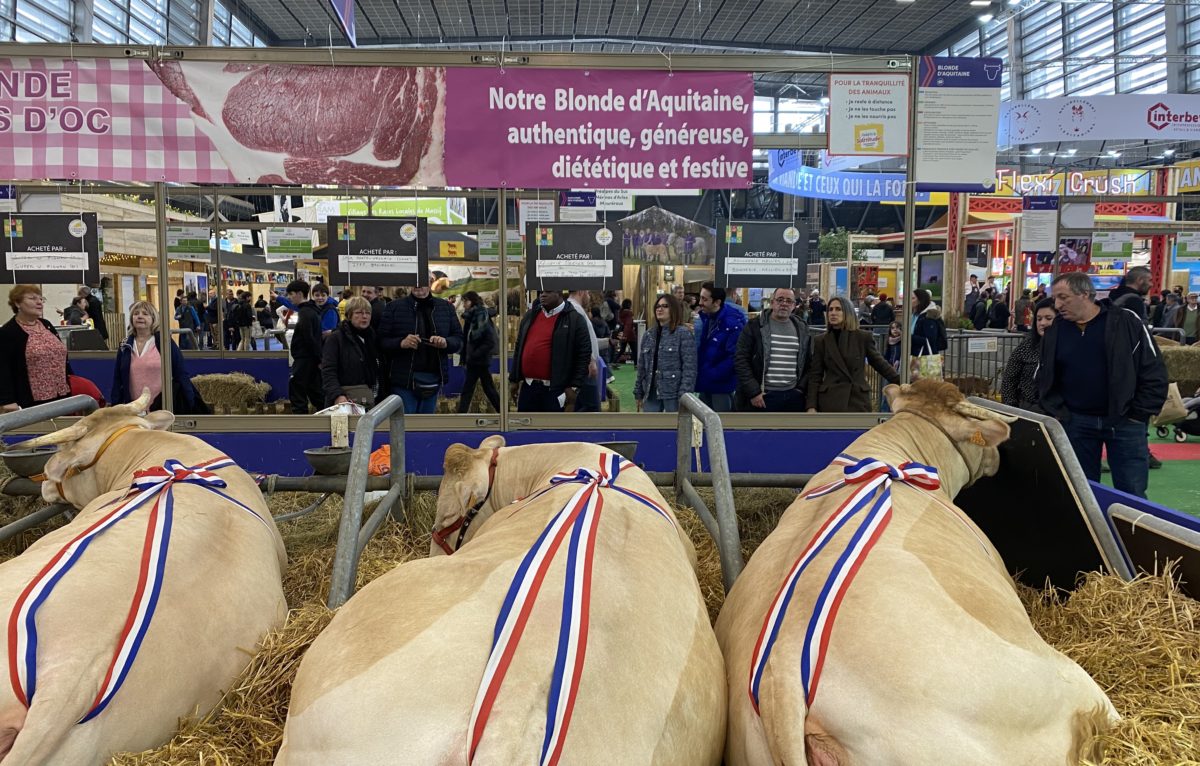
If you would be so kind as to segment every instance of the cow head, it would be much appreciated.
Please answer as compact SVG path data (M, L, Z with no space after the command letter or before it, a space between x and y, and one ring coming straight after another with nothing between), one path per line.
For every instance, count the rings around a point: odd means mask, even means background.
M484 439L477 450L460 443L452 444L446 451L444 462L444 476L439 488L437 507L430 550L430 556L453 553L460 544L470 538L482 523L495 509L496 498L492 492L496 462L494 457L499 449L506 445L503 436L495 435Z
M109 486L101 486L94 471L89 470L99 462L111 445L132 429L165 430L174 422L174 415L168 412L144 413L150 402L148 390L137 401L124 405L118 405L98 410L66 428L25 442L22 446L30 449L41 446L58 445L59 449L47 462L42 479L42 498L49 502L68 502L81 509L99 495L114 490Z
M886 386L884 392L894 413L911 413L935 425L947 437L969 471L967 486L982 477L993 475L998 471L1000 461L997 446L1009 438L1010 430L1008 423L1017 419L967 402L962 393L952 384L934 380L920 380L912 384Z

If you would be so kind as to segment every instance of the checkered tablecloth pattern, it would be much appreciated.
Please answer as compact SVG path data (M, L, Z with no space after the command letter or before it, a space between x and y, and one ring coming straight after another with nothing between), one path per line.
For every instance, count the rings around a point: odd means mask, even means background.
M171 93L144 61L129 59L16 59L0 59L0 111L7 106L12 116L11 128L0 136L0 178L15 180L60 179L125 182L234 183L235 179L210 139L198 130L187 105ZM63 99L14 97L4 85L12 75L26 71L50 73L65 70L71 73L71 98ZM84 116L98 109L108 113L101 121L110 129L100 134L84 128L73 132L63 128L63 109L77 108ZM56 111L56 118L47 120L44 131L26 131L25 110L30 107Z

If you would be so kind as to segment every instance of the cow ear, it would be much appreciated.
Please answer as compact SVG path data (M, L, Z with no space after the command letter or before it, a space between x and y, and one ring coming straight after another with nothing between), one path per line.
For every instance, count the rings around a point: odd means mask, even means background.
M168 430L175 421L175 417L173 413L165 411L154 411L143 416L143 419L150 424L153 430Z
M492 449L501 448L506 445L505 438L501 435L497 434L485 438L480 444L480 449Z
M883 388L883 393L889 405L893 411L896 411L895 402L902 392L902 386L895 384L889 384Z

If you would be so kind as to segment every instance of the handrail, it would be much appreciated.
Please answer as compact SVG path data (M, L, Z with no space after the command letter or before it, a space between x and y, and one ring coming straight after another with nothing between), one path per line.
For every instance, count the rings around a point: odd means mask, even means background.
M332 609L336 609L345 603L353 594L360 557L367 543L404 492L405 478L405 433L403 401L393 393L360 418L357 423L349 471L344 493L344 503L327 604ZM368 468L375 429L386 417L389 423L390 459L390 489L366 523L361 523L368 478Z
M21 409L11 412L0 414L0 434L54 418L74 415L81 412L87 414L97 409L97 401L91 397L81 394Z
M1154 335L1163 335L1178 336L1178 342L1182 344L1186 342L1186 334L1184 328L1172 327L1151 327L1150 332Z
M744 567L727 457L722 423L718 414L699 400L694 394L688 393L680 397L677 433L677 450L674 483L677 499L682 498L694 508L717 545L722 567L723 583L727 593ZM708 435L708 450L716 511L715 518L698 494L692 481L691 459L690 452L693 442L695 420L701 421L702 433Z

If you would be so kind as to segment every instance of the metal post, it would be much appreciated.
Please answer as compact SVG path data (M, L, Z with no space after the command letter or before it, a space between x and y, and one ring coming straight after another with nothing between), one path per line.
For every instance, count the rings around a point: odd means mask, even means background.
M10 412L0 413L0 434L57 417L69 416L79 412L86 414L90 413L97 408L96 400L89 396L83 395L76 395L67 398L44 403Z
M160 353L162 382L161 407L163 411L173 411L173 375L171 367L171 348L172 340L170 322L173 315L169 278L169 266L166 247L166 228L167 224L165 182L155 182L155 221L159 279L159 306L160 320L159 337L157 341ZM139 396L141 392L130 392Z
M916 215L915 205L916 171L916 145L918 77L915 68L916 58L909 56L910 89L908 151L906 170L904 225L904 247L903 280L905 292L902 311L901 356L901 368L899 372L903 383L911 382L911 335L910 331L912 315L911 300L917 286L914 266L915 260L915 239Z
M508 380L509 346L508 340L509 330L507 299L508 294L507 271L507 242L506 189L502 188L498 190L497 221L498 226L500 275L498 297L498 330L499 344L498 367L501 384L500 408L498 413L501 430L508 430L507 419L510 401Z

